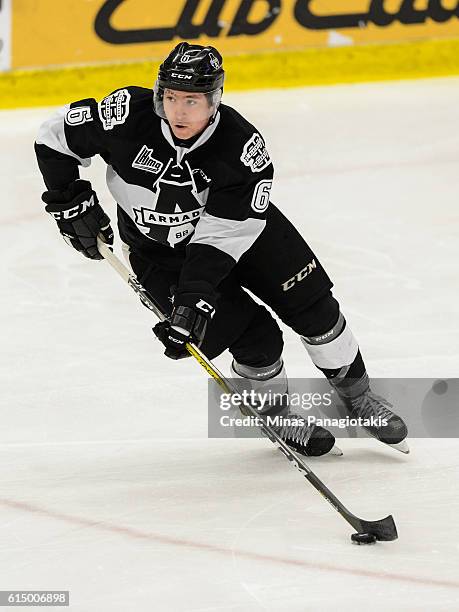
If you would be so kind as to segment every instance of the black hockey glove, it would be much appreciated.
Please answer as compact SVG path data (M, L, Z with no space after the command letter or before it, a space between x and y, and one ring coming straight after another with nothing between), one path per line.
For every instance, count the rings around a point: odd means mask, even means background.
M102 259L97 247L97 237L100 232L106 244L113 245L113 231L110 225L110 220L99 204L97 196L91 186L90 182L83 180L78 180L71 183L66 190L52 190L42 193L42 199L46 204L45 209L56 220L59 230L67 243L90 259Z
M202 294L188 293L177 293L174 297L174 307L170 319L159 323L152 330L166 348L164 354L168 357L175 360L181 359L190 356L185 346L186 342L191 342L200 347L204 338L209 320L213 317L215 310L212 298L203 299Z

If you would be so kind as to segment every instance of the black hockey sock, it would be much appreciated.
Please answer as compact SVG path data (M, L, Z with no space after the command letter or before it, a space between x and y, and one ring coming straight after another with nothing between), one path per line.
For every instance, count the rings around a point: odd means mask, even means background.
M329 369L323 368L316 366L328 379L341 378L342 380L347 379L360 379L366 372L365 365L361 354L359 349L353 362L348 366L344 366L341 368L333 369Z
M360 395L368 389L369 385L369 381L364 362L359 350L354 360L350 366L346 366L338 369L327 369L319 368L324 374L333 386L342 397L355 397Z

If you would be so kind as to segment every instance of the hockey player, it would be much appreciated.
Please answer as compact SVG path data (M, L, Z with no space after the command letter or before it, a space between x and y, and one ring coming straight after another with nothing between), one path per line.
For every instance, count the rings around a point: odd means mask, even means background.
M256 295L299 335L310 358L337 391L352 417L381 417L383 425L368 428L370 435L407 453L407 428L385 400L373 394L359 347L331 291L332 284L319 260L292 224L269 199L274 168L261 133L232 107L221 104L224 79L221 54L214 48L180 43L162 64L153 90L131 86L116 90L99 103L90 98L65 106L42 125L34 148L47 189L42 198L65 240L89 259L100 259L96 239L99 232L107 243L113 244L113 230L89 182L79 178L79 166L89 166L91 157L99 153L107 165L107 185L117 204L119 233L133 271L170 319L155 326L154 332L165 347L165 355L176 360L188 355L184 343L194 341L210 359L228 349L233 354L232 375L250 381L257 393L266 389L287 392L287 379L282 358L283 341L280 327L267 309L253 300L245 289ZM319 426L280 427L278 432L293 449L305 455L321 455L333 450L334 435ZM286 414L289 407L281 403L264 409L267 414Z

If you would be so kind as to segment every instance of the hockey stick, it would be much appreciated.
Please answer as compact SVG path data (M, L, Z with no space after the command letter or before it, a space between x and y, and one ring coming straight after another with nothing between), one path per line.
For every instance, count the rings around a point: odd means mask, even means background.
M352 514L341 502L301 459L292 452L288 446L277 434L272 428L262 421L259 426L262 432L285 456L292 465L297 468L314 487L335 509L353 527L360 533L371 534L379 540L388 541L398 539L397 531L392 514L378 521L367 521ZM159 307L136 278L104 242L98 237L98 250L104 258L133 290L139 297L143 304L151 310L162 322L166 317ZM193 343L187 343L186 347L188 351L220 386L226 393L239 394L239 390L231 383ZM260 414L249 402L244 402L245 406L258 423Z

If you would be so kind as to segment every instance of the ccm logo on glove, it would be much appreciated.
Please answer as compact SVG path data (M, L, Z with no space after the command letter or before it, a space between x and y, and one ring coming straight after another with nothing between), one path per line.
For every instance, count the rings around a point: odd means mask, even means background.
M102 259L97 247L97 239L99 235L105 243L111 246L113 242L113 232L110 224L110 220L101 207L96 194L92 188L90 182L82 180L76 180L63 189L50 190L43 193L42 198L46 205L45 209L55 220L62 236L67 243L85 256L91 259Z
M95 206L95 198L93 194L89 200L90 201L84 201L80 203L72 208L58 212L50 212L52 217L57 220L66 220L78 217L87 211L91 207Z

